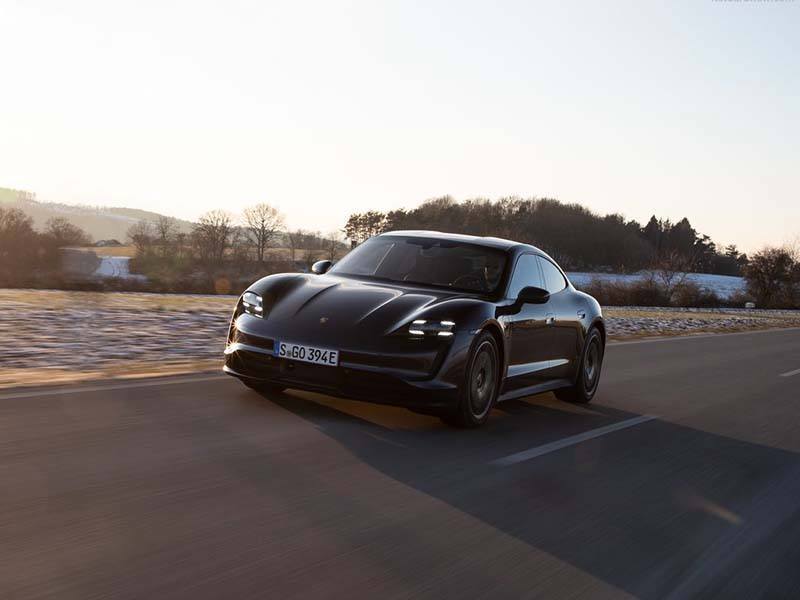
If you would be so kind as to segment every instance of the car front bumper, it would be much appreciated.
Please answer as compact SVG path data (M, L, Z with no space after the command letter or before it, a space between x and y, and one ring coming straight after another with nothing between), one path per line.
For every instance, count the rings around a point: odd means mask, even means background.
M468 332L458 333L445 343L433 340L429 343L418 340L392 340L379 342L385 347L366 347L362 344L356 348L340 347L339 365L335 367L314 364L277 357L274 353L274 340L266 336L264 329L255 333L252 328L260 326L250 318L244 320L240 318L232 327L225 352L224 371L230 375L254 383L261 382L376 403L397 405L419 410L439 411L457 406L459 389L464 379L464 366L472 337ZM291 342L318 345L313 341L297 340L293 338Z

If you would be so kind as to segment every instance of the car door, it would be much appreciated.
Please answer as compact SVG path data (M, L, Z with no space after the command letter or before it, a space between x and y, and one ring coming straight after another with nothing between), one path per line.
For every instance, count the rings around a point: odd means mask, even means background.
M518 258L505 295L511 306L511 312L501 317L506 323L509 334L508 357L508 372L504 391L510 391L541 383L547 379L550 366L550 350L552 329L547 322L547 316L550 311L549 304L520 304L516 302L520 289L529 286L544 288L545 284L541 272L536 255L532 254L522 254Z
M562 272L553 262L542 256L538 256L545 288L550 294L550 299L547 305L548 321L551 330L550 345L551 353L549 357L552 362L549 374L554 378L569 378L574 374L579 350L579 332L581 328L579 313L579 308L575 303L566 279Z

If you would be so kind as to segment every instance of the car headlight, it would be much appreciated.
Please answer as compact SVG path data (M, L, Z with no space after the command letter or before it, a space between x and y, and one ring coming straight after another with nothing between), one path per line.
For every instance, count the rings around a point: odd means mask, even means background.
M409 326L409 335L413 337L435 336L440 337L449 337L454 336L455 322L447 320L431 320L419 319L413 321Z
M263 317L263 302L262 297L257 294L248 291L243 294L242 299L242 305L245 312L251 315L259 317Z

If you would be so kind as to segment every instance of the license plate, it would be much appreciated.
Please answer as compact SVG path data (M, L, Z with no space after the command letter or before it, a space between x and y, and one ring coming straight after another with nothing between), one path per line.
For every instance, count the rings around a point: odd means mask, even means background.
M276 341L277 356L281 358L329 366L337 366L339 358L339 351L291 343Z

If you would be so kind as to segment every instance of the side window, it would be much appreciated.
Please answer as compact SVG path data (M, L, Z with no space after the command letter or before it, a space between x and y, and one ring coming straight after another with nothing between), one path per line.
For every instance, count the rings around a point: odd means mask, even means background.
M545 289L552 294L560 291L567 287L567 283L564 277L555 265L545 258L539 257L539 260L544 278L545 282Z
M540 287L544 287L536 256L528 254L521 255L516 264L508 289L507 298L516 299L521 289L528 286Z

